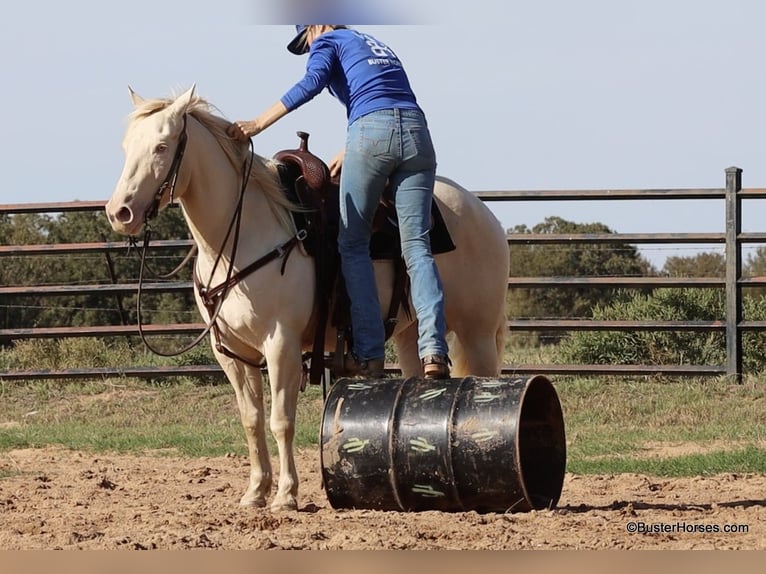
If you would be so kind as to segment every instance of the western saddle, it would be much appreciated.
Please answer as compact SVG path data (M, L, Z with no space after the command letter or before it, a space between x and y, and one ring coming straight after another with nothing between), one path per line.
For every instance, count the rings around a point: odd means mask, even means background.
M350 326L350 306L340 268L340 260L337 244L339 225L339 180L331 177L326 163L308 150L309 133L299 131L300 144L297 149L279 151L272 157L278 164L280 176L288 198L302 209L293 212L296 228L306 230L307 236L303 243L307 251L315 260L316 291L315 302L316 325L308 379L311 384L320 384L326 366L334 376L344 376L344 355L352 345L353 337ZM408 305L409 281L401 254L400 240L392 191L387 184L374 218L370 248L372 259L388 259L394 262L394 285L385 322L386 340L393 334L400 307L410 316L411 312ZM431 244L433 253L444 253L455 248L435 201L432 206ZM325 332L330 316L337 333L334 353L325 356Z

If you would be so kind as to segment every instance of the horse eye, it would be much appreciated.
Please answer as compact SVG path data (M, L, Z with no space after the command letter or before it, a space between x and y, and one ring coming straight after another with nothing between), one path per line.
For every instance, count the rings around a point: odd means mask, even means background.
M168 145L164 143L161 143L156 146L155 151L156 153L161 154L167 151L168 147Z

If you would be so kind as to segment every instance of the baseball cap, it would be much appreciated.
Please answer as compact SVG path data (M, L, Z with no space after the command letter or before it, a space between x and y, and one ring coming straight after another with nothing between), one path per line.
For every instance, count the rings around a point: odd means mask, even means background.
M309 25L295 25L296 31L296 35L288 45L287 48L291 53L298 55L304 54L308 51L309 47L306 41L306 31Z

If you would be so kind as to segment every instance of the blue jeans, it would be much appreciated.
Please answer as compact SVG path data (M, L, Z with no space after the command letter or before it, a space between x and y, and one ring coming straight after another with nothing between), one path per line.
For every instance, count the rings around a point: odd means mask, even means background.
M415 110L388 109L370 113L357 119L349 126L340 181L340 216L339 247L342 271L351 303L351 320L355 355L362 360L384 357L385 334L369 248L373 218L387 180L393 189L402 245L402 254L411 283L411 296L418 323L418 349L420 357L433 354L447 356L446 330L442 284L431 252L429 234L436 159L426 120L422 112Z

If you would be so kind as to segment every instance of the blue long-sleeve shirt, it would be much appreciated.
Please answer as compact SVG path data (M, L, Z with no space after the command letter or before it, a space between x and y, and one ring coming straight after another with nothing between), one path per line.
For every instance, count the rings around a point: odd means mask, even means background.
M281 101L290 112L316 97L325 87L346 106L349 126L355 119L374 111L393 108L410 109L420 109L400 60L392 50L371 36L349 29L338 29L321 35L311 44L305 76L282 97Z

